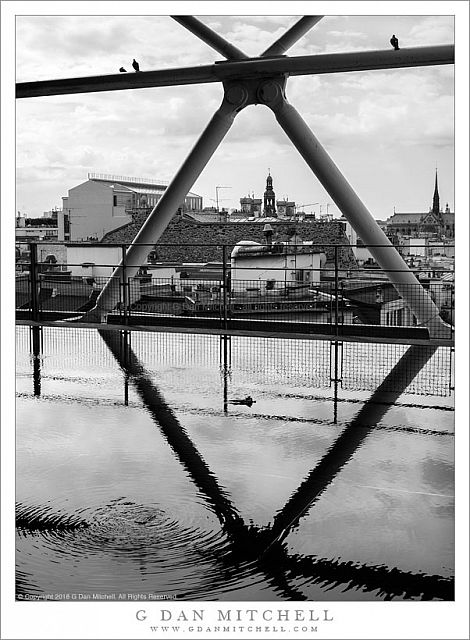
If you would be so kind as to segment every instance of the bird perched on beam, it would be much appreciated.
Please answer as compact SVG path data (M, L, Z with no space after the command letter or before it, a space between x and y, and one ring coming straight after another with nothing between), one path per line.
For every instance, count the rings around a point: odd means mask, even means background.
M395 35L393 34L391 39L390 40L391 45L392 45L395 50L399 50L399 42Z
M132 64L132 65L136 73L140 71L139 64L134 58Z
M119 70L119 72L123 73L126 72L127 72L125 68L121 67Z

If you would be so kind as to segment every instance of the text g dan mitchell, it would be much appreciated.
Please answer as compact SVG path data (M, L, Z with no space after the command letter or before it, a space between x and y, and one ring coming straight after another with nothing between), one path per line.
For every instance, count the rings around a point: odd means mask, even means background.
M159 622L244 622L272 622L332 622L334 618L327 609L248 609L220 609L207 611L203 609L172 610L159 608L150 612L144 609L138 609L135 615L137 620L150 622L149 617L152 623ZM206 619L206 614L210 615L210 620Z

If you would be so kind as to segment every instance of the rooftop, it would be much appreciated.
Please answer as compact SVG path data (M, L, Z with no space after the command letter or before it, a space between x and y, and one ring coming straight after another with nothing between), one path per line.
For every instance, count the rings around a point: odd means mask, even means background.
M246 256L247 257L262 257L281 254L315 254L322 253L322 249L311 244L290 244L285 242L279 243L269 245L265 245L253 243L247 244L237 244L232 253L232 258L235 254L240 257Z
M139 194L161 195L170 183L166 180L155 179L149 178L141 178L115 175L113 174L88 173L88 179L97 182L110 183L125 187L129 190ZM202 197L192 192L188 192L187 197Z

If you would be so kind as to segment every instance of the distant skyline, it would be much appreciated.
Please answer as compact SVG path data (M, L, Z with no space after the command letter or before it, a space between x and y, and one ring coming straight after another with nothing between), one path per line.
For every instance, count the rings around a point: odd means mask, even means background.
M396 212L427 211L431 205L437 166L441 204L454 209L454 66L442 66L295 77L288 79L287 94L376 219L385 219ZM219 83L23 99L16 103L17 151L17 210L33 218L58 205L69 189L87 180L88 172L171 179L220 103L223 89ZM132 58L138 59L141 71L212 63L223 58L168 16L16 16L16 80L23 81L117 73L122 65L132 73ZM260 105L244 108L218 150L191 190L203 196L205 206L215 206L217 185L231 187L219 190L219 207L239 208L239 198L250 194L262 196L269 167L277 199L291 198L299 205L317 203L304 209L318 213L320 204L336 217L341 214L267 109ZM391 33L398 35L401 47L454 43L454 21L452 16L334 16L326 16L288 52L288 56L390 48ZM205 16L197 17L249 55L257 55L297 20L299 16Z

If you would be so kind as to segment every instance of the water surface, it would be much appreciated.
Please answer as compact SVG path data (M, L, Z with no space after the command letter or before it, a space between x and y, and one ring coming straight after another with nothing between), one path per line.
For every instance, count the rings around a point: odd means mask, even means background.
M324 342L166 333L134 332L127 338L119 332L74 328L43 328L35 340L29 327L17 327L17 597L39 596L60 599L69 593L107 598L152 596L192 600L306 600L453 599L454 559L454 428L450 350L409 350L405 345L345 344L335 360L334 346ZM250 406L230 402L249 396L256 401Z

